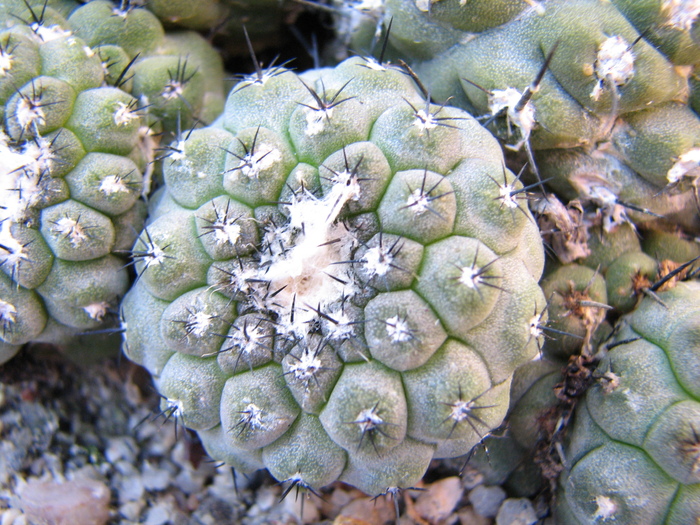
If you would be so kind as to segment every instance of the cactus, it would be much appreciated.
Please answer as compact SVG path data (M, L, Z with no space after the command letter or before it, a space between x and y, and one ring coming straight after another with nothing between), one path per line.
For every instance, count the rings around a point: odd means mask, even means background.
M611 341L605 345L602 359L594 373L596 379L577 408L575 425L570 430L565 451L566 469L560 480L557 502L558 523L571 524L611 521L618 523L691 523L699 514L700 468L700 382L697 350L700 313L700 282L679 282L673 289L659 293L659 301L646 297L634 312L622 318Z
M500 1L484 16L478 16L485 4L481 2L388 0L384 6L385 18L394 16L389 40L391 52L411 62L437 101L447 100L488 121L490 128L502 139L508 149L527 152L531 170L568 199L579 198L584 206L599 208L619 221L645 222L661 220L699 230L697 165L700 142L700 120L688 106L688 67L680 68L675 64L695 64L699 52L690 29L697 9L680 2L645 1L641 2L582 0L551 0L546 2Z
M129 283L123 253L131 247L144 220L146 209L141 198L144 182L139 161L141 117L135 97L105 83L105 70L98 54L72 33L65 19L49 7L36 11L25 6L25 14L31 22L28 26L14 20L13 26L0 32L2 71L0 75L0 103L5 125L0 134L0 280L0 316L2 323L0 363L11 358L26 341L47 341L66 347L81 346L75 338L83 332L100 329L113 317L120 299L126 292Z
M500 149L494 138L463 110L431 104L404 73L377 61L355 57L332 69L313 70L300 76L282 68L261 69L231 90L220 125L185 132L164 161L165 186L152 201L150 221L133 248L139 279L124 300L125 354L151 371L163 399L162 409L197 431L210 455L245 472L265 467L279 480L314 490L339 478L371 494L394 493L419 481L432 458L462 456L504 418L513 369L537 354L545 301L536 283L542 271L543 254L538 231L523 199L523 186L504 166Z

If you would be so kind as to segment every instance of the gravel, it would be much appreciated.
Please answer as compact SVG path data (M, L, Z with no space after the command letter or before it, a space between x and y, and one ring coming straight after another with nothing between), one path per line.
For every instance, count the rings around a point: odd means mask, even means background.
M394 503L389 497L372 498L340 482L321 490L322 499L292 492L286 499L280 500L284 488L263 470L246 477L208 459L195 434L159 414L159 399L145 370L124 360L107 360L91 366L79 366L63 359L54 348L36 345L0 367L0 525L288 525L301 523L383 525L394 520ZM507 499L501 486L485 486L481 474L468 468L464 476L456 477L465 460L434 461L423 482L415 489L400 492L401 525L445 525L464 524L493 525L495 515L497 525L525 525L535 514L530 500Z

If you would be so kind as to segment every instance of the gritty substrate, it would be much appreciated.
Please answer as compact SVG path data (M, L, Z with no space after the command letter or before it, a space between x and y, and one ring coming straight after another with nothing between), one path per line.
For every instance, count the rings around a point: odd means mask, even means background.
M158 413L158 398L145 371L129 362L111 359L82 368L61 357L53 347L34 346L0 368L0 525L68 525L133 524L160 525L297 524L302 522L341 525L380 525L394 522L394 502L384 497L373 499L339 482L321 492L320 497L291 493L281 501L285 489L262 470L249 477L236 475L236 490L231 469L210 462L195 436ZM460 461L435 462L419 490L403 492L400 503L403 524L449 524L472 525L530 523L535 517L530 501L507 499L500 488L481 485L483 477L468 468L469 476L457 477ZM470 489L483 509L491 505L493 518L478 515L470 504ZM495 517L508 504L520 512Z

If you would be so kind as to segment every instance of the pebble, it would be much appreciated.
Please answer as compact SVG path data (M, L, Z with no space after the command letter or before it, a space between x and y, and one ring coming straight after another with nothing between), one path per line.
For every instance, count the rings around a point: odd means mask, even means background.
M395 519L395 512L392 499L388 497L380 497L376 499L368 497L356 499L344 507L336 519L336 523L344 517L352 518L367 525L383 525L388 522L393 523Z
M19 505L30 523L39 523L47 525L104 525L109 518L110 490L105 484L99 481L87 479L79 479L66 481L61 483L54 481L42 481L35 478L30 478L26 485L22 486L18 492L19 500Z
M493 521L489 518L486 518L476 513L473 508L468 506L463 508L459 510L458 515L460 525L491 525Z
M511 498L504 501L500 508L496 517L496 525L534 525L538 520L532 504L530 500L525 498Z
M425 487L426 491L420 493L416 501L414 509L422 518L432 523L440 522L446 519L452 512L462 497L462 489L460 477L453 476L435 482Z
M109 438L107 448L105 451L105 458L111 463L115 463L120 460L123 460L129 463L134 463L136 459L136 451L138 450L138 446L133 438L129 436L119 436L121 437Z
M144 489L151 491L158 491L165 490L170 484L172 475L171 472L156 465L155 465L148 461L144 461L142 467L141 473Z
M469 500L477 514L487 518L494 518L498 513L502 503L506 498L506 494L503 488L499 486L495 486L479 485L470 491L469 496Z

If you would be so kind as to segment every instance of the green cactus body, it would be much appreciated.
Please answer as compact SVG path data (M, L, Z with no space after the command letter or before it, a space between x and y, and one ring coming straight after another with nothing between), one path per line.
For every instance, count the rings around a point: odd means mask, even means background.
M3 57L0 89L4 128L0 136L0 261L2 340L2 362L8 359L27 341L46 341L78 351L96 343L96 338L85 338L80 333L103 328L114 318L120 298L125 294L129 284L123 253L131 247L143 222L146 209L141 197L144 187L142 168L129 157L140 145L141 119L134 96L105 84L105 73L99 55L71 31L66 20L50 8L43 9L43 17L27 26L17 20L38 12L23 5L14 25L0 32L0 45Z
M134 248L139 279L124 300L125 352L152 372L168 411L199 432L210 454L247 472L265 466L279 479L314 489L340 478L373 495L417 483L432 458L461 456L502 420L508 405L509 386L514 368L536 355L545 301L537 284L544 260L538 234L525 203L516 196L521 184L504 168L498 143L472 117L460 110L427 104L408 78L396 69L355 57L334 68L298 75L276 67L240 82L229 95L221 127L199 128L174 145L164 163L165 189L153 200L151 219Z
M563 524L610 522L626 524L641 523L690 523L698 517L700 476L700 384L698 355L700 308L700 282L680 282L671 290L659 294L660 302L650 298L644 299L635 312L623 317L596 372L598 378L577 408L575 425L569 432L564 475L560 479L558 501L559 520Z
M700 158L700 120L688 105L688 68L677 68L676 64L696 64L697 46L689 33L698 8L685 2L639 1L553 0L546 2L518 2L520 13L508 13L507 2L498 2L504 20L494 15L493 26L445 44L439 51L422 55L402 47L401 56L410 58L436 100L453 99L453 103L491 121L494 130L510 150L529 150L542 174L557 191L621 219L636 222L660 221L658 215L692 230L700 228L695 204L698 193L697 169ZM459 21L480 10L479 2L460 3L443 0L431 3L421 21L436 31L459 27ZM417 2L396 0L396 11L416 9ZM628 205L624 218L609 208ZM388 40L396 47L399 34ZM533 84L541 73L541 83Z

